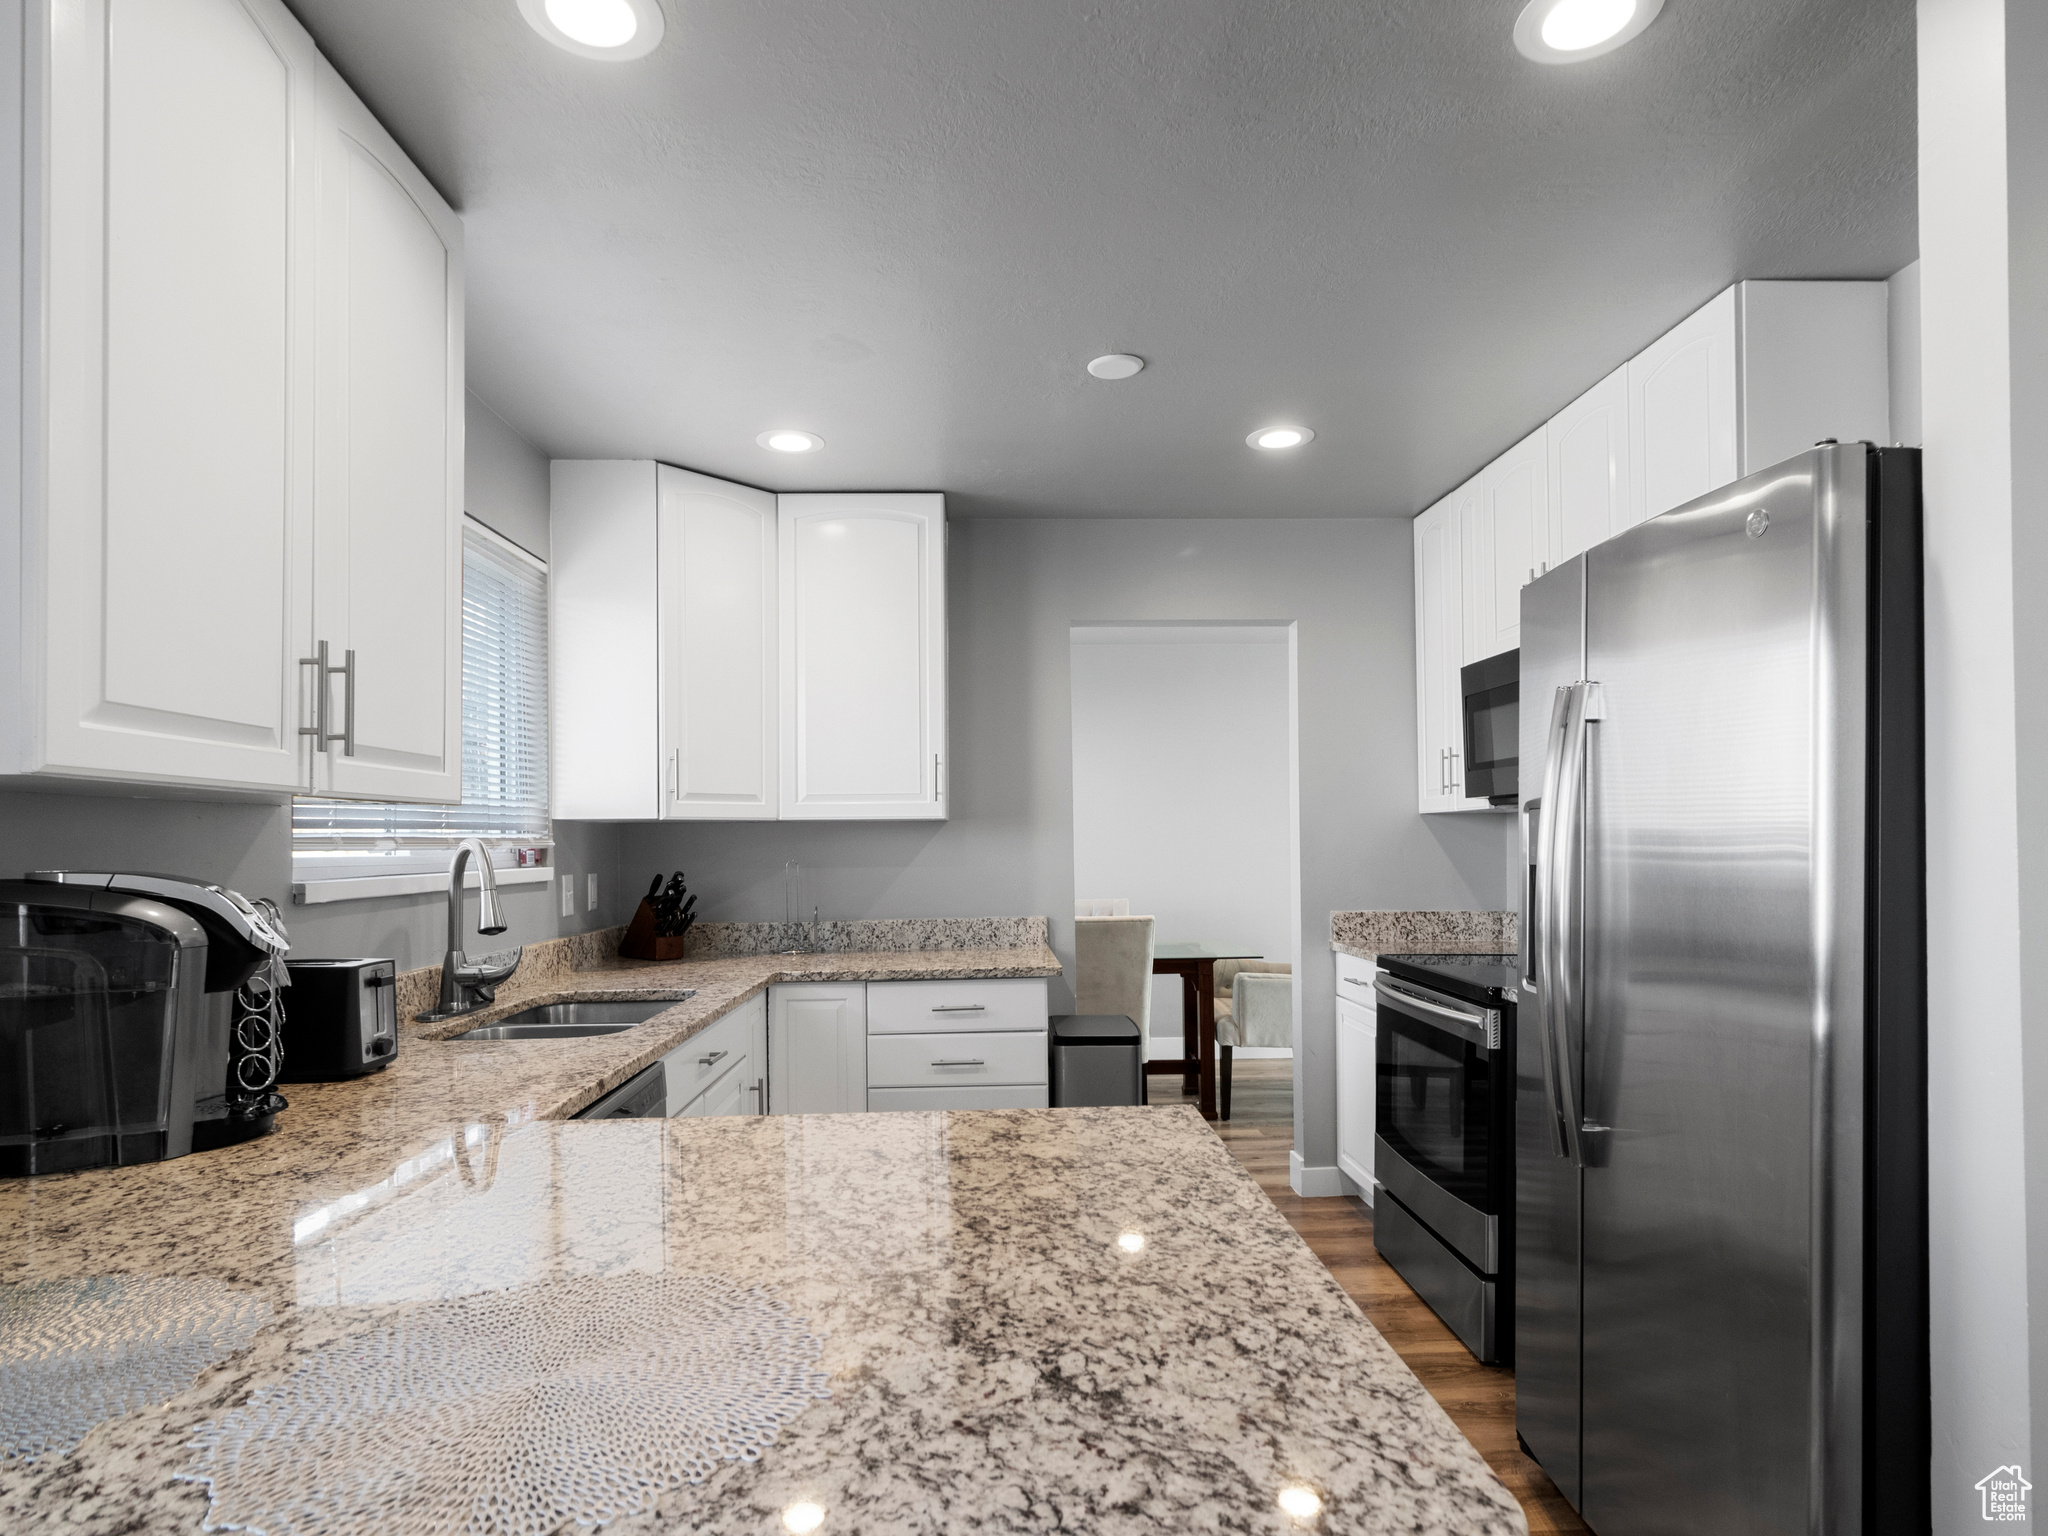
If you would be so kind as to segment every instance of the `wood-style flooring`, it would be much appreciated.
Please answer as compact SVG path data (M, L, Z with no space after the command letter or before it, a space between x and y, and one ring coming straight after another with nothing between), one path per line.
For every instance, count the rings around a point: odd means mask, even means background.
M1511 1370L1481 1365L1372 1246L1371 1208L1352 1197L1303 1199L1289 1185L1289 1156L1292 1146L1291 1061L1261 1060L1236 1063L1231 1121L1215 1123L1217 1133L1297 1231L1523 1505L1532 1536L1589 1532L1538 1465L1521 1452L1514 1433L1514 1379ZM1149 1079L1150 1100L1155 1105L1193 1102L1179 1093L1179 1079L1162 1076Z

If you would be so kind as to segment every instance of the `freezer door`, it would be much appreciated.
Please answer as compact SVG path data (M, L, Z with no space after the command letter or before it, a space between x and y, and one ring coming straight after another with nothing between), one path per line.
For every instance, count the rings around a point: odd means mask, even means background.
M1856 1325L1835 1315L1824 1284L1831 1238L1816 1222L1861 1208L1852 1175L1828 1181L1831 1086L1817 1075L1817 1060L1854 1072L1853 1043L1832 1039L1834 1012L1856 1002L1828 982L1852 989L1861 957L1836 953L1831 926L1861 913L1853 866L1831 892L1815 875L1845 823L1855 821L1862 717L1861 650L1838 641L1861 623L1862 546L1841 530L1860 526L1862 449L1810 453L1637 527L1587 553L1587 673L1600 690L1586 767L1582 1514L1601 1536L1767 1536L1840 1529L1822 1484L1856 1455L1824 1433L1830 1354L1816 1329Z
M1513 1316L1517 1429L1522 1441L1567 1499L1577 1506L1580 1496L1580 1170L1556 1145L1552 1091L1546 1073L1545 979L1534 957L1541 934L1536 911L1537 856L1549 737L1558 692L1584 679L1585 556L1578 556L1522 589L1521 599L1520 727L1522 870L1520 937L1523 949L1517 1035ZM1565 1066L1576 1074L1576 1052Z

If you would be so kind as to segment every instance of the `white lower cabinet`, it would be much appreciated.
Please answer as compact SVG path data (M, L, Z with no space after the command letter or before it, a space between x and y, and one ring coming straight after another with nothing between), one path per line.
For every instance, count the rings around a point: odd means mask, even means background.
M785 983L769 988L769 1110L778 1114L855 1112L867 1108L866 1049L867 985L857 983Z
M765 1113L768 1018L767 996L758 995L742 1003L671 1052L664 1058L669 1116L756 1114Z
M1370 983L1371 965L1340 953L1336 958L1338 980L1335 1007L1335 1040L1338 1110L1338 1166L1369 1204L1373 1199L1373 1159L1376 1089L1376 1015Z
M986 1087L954 1086L939 1088L870 1088L867 1109L877 1112L902 1111L960 1111L1047 1107L1047 1088L1040 1086Z
M1048 1009L1046 983L1040 979L1002 979L873 983L868 987L867 1106L871 1110L1045 1107L1048 1102Z

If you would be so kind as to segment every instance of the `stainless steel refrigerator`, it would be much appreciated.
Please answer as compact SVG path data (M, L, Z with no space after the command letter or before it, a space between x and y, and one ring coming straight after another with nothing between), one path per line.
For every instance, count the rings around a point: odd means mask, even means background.
M1929 1530L1919 453L1827 444L1624 532L1543 576L1522 591L1520 760L1526 871L1516 1109L1516 1394L1521 1441L1599 1536L1768 1536Z

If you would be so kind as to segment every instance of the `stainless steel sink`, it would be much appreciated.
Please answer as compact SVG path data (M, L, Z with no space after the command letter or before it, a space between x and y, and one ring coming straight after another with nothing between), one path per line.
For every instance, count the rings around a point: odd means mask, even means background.
M679 997L642 1001L604 1001L557 1003L537 1006L514 1013L493 1025L477 1028L447 1038L457 1041L561 1039L600 1036L623 1032L695 995L692 989Z

